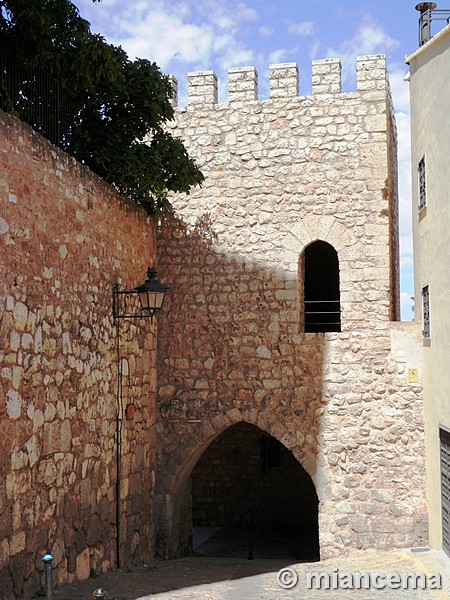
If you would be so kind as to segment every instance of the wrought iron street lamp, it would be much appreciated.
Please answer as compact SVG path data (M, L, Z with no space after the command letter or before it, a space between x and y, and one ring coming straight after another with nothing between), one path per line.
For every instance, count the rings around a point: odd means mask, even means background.
M169 287L161 283L157 278L157 273L155 268L149 267L147 271L147 280L142 284L131 290L119 290L120 280L115 284L113 291L113 313L115 319L128 318L150 318L152 321L155 313L162 309L166 293ZM139 299L139 308L136 312L132 312L132 299L137 295Z
M117 372L118 381L117 392L116 431L116 467L117 471L116 488L116 549L117 567L121 568L121 551L120 536L121 526L120 522L121 518L120 502L121 496L121 470L122 448L122 421L124 411L122 393L122 360L120 350L120 332L119 319L150 318L153 322L153 315L162 309L166 293L169 287L161 283L157 278L157 273L155 269L149 267L147 271L147 280L142 284L131 290L120 290L121 279L117 278L113 290L113 314L115 321L117 340L116 344L118 365ZM94 593L93 598L105 598L106 591L99 587ZM131 411L130 407L134 408L133 404L129 404L127 408Z

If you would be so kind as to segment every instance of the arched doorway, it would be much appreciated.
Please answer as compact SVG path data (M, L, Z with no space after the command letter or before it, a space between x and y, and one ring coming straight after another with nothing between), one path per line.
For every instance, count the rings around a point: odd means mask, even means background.
M274 438L253 425L242 422L228 428L208 447L195 466L191 478L192 500L192 516L194 535L194 554L213 556L240 556L249 558L249 553L255 558L293 558L297 560L319 560L318 500L314 485L309 475L288 449Z

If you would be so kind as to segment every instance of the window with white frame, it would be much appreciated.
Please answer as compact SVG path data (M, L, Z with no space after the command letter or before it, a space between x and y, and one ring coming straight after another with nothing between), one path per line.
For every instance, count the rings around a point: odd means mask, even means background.
M422 319L423 327L422 332L423 338L430 338L430 300L429 285L427 285L422 288Z
M426 205L426 186L425 163L425 157L423 157L419 163L418 168L418 184L419 202L418 206L419 210L423 209Z

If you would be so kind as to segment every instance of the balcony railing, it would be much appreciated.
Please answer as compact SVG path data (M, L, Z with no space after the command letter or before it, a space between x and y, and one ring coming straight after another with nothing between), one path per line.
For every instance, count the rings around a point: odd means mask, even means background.
M441 9L425 8L436 4L432 3L420 3L416 8L421 11L419 22L419 46L423 45L430 40L437 31L433 34L432 29L432 23L438 21L445 22L445 24L450 24L450 9Z
M305 332L341 332L341 319L340 300L306 300L305 303L304 314L305 324L304 322Z

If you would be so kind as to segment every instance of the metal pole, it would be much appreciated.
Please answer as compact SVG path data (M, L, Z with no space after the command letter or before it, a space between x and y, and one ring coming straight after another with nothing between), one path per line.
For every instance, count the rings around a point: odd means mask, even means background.
M52 583L52 566L53 556L48 552L42 559L44 563L45 567L45 582L46 600L53 600Z

